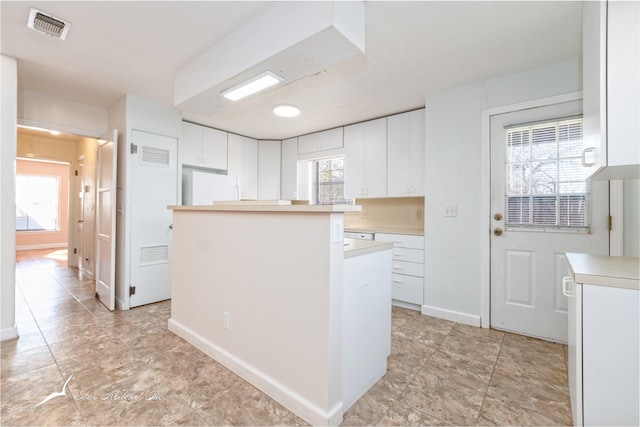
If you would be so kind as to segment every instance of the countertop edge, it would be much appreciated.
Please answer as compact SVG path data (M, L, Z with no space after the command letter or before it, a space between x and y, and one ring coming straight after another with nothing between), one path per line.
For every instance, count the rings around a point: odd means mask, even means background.
M566 253L567 258L573 274L573 279L575 283L621 288L635 290L640 290L640 258L586 254L582 253Z
M344 249L344 259L354 257L385 250L393 250L393 243L383 242L378 242L369 240L351 239L348 238L344 239L345 244Z
M386 227L367 227L357 226L345 225L344 230L345 232L366 233L391 234L412 235L421 236L425 236L424 230L414 229Z
M166 208L178 212L192 211L195 212L275 212L306 213L332 213L355 212L361 211L361 206L357 205L274 205L246 204L232 205L222 204L220 205L207 205L185 206L175 206L171 205Z

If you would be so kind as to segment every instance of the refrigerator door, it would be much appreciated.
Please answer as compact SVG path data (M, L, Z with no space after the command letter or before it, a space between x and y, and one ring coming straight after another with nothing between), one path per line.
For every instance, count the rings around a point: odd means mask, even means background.
M238 193L237 177L191 170L186 177L186 184L183 192L185 205L210 205L215 201L220 201L239 200Z

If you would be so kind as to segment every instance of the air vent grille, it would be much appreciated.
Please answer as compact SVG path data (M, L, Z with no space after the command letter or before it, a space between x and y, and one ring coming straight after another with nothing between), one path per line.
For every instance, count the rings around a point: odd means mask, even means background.
M34 30L59 39L64 40L68 33L70 27L70 23L54 17L36 9L31 8L28 23L28 27Z

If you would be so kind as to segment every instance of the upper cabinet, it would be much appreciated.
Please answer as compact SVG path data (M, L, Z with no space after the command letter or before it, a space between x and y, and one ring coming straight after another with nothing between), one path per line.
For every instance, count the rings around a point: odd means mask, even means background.
M623 179L640 177L640 92L639 84L640 68L640 2L615 1L603 2L583 2L583 98L584 120L584 148L582 161L587 170L587 175L595 179Z
M344 147L345 161L344 166L345 198L375 198L386 197L387 180L387 118L382 118L344 127Z
M281 141L277 140L258 140L258 200L275 200L280 199L281 163Z
M227 133L219 130L187 122L182 122L182 164L223 170L227 170Z
M298 196L297 191L297 163L298 137L287 139L282 141L281 152L281 198L287 200L297 200Z
M387 197L424 196L424 168L425 118L425 110L421 109L388 117L387 122Z
M258 194L257 188L258 186L257 172L258 168L258 141L254 139L234 134L228 134L228 175L238 177L240 190L240 199L257 200Z
M301 155L318 152L331 150L335 149L339 149L343 147L343 128L341 127L305 135L298 137L298 154Z

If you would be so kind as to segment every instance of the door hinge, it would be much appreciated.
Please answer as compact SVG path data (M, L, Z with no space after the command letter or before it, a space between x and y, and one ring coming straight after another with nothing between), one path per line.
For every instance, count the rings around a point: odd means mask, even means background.
M138 151L138 146L135 144L131 144L131 154L136 154Z
M77 254L77 248L74 248L73 251L74 254Z
M75 176L78 176L78 170L75 170Z
M95 292L95 298L97 299L101 298L100 297L98 292Z
M610 214L608 217L608 228L611 232L612 228L612 217Z
M129 295L131 296L135 294L136 292L136 287L134 286L130 286L129 289Z

